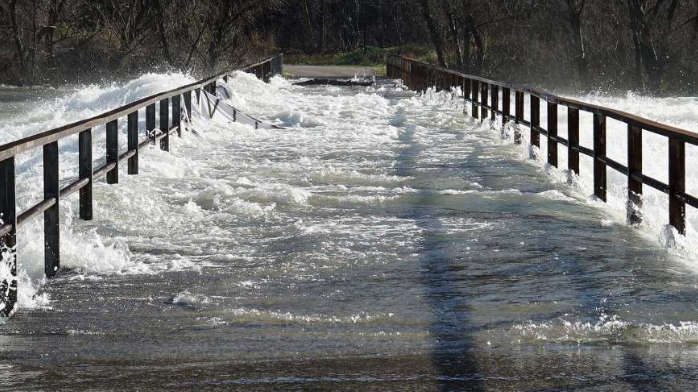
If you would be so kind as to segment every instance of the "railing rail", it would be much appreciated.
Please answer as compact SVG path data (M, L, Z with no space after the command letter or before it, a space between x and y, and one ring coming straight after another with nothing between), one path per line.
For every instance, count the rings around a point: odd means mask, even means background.
M0 317L10 317L14 311L17 299L17 278L16 236L18 227L39 214L44 213L45 271L47 277L53 277L60 267L60 226L59 211L61 199L79 191L79 217L84 220L93 220L92 185L95 180L105 177L108 184L117 184L119 180L119 163L127 161L129 175L139 174L138 153L141 148L160 139L160 149L169 151L170 134L182 135L180 124L184 112L191 117L192 91L199 100L203 89L215 94L217 81L222 78L227 82L229 75L235 71L244 71L255 74L258 78L268 82L271 76L283 74L283 56L279 55L261 62L226 71L178 88L146 97L103 114L17 140L0 146L0 249L0 262L9 267L10 278L0 281ZM42 201L21 213L17 213L16 198L15 155L43 147L43 169L44 197ZM78 133L79 178L62 188L59 184L59 156L58 141ZM99 126L106 126L106 163L99 168L93 169L92 130ZM118 139L119 133L118 120L127 117L127 151L120 154ZM146 140L139 141L139 110L145 109ZM160 113L160 125L156 127L156 106Z
M548 147L547 162L558 168L558 144L568 147L568 168L576 175L580 174L579 153L591 157L594 163L594 194L599 200L607 201L607 185L606 168L610 167L628 177L628 198L627 211L629 224L636 225L642 222L641 211L643 184L669 195L669 223L681 234L686 234L686 204L698 209L698 198L687 193L685 188L685 143L698 146L698 133L663 124L622 111L558 96L550 93L471 75L395 55L387 55L387 77L402 79L409 88L423 91L432 86L438 89L462 88L466 102L470 102L472 116L484 120L490 111L492 121L499 115L503 124L511 121L529 128L531 144L540 148L540 135L546 135ZM668 184L643 174L642 159L643 148L642 135L643 130L668 138L669 179ZM606 126L608 118L627 124L628 161L626 165L609 158L606 153ZM593 149L579 145L579 111L593 113ZM568 107L568 139L558 135L558 106ZM544 129L540 123L540 100L546 101L548 108L548 123ZM527 93L530 100L530 121L524 120L524 100ZM521 143L522 138L518 128L514 136L515 143ZM515 113L511 114L511 99L513 93ZM502 92L502 104L498 103L500 88Z

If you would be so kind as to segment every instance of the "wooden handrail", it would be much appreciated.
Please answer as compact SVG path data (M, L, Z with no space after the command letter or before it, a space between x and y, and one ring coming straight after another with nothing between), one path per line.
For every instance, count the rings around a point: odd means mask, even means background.
M572 174L579 175L579 153L594 158L594 195L606 202L607 181L605 168L609 167L627 176L628 180L628 220L633 225L641 224L642 188L644 184L669 195L669 222L681 235L686 233L686 204L698 208L698 198L685 193L685 143L698 145L698 133L664 124L619 110L561 97L547 92L467 74L396 55L387 55L387 76L401 79L411 89L424 90L430 87L441 89L461 86L465 101L471 103L471 115L483 121L490 110L494 121L496 115L501 116L503 125L510 121L530 128L531 145L540 147L540 134L548 137L548 153L547 162L553 167L558 167L557 144L568 147L568 168ZM642 130L668 137L669 184L664 183L642 173ZM624 165L608 157L606 153L606 118L611 118L628 125L628 164ZM568 107L568 140L559 136L557 121L549 122L544 129L540 123L540 99L547 101L549 117L557 120L558 105ZM594 114L594 147L590 149L579 145L579 110ZM511 116L510 107L499 109L498 89L503 93L503 104L511 105L511 93L515 96L515 114ZM524 103L525 93L530 97L530 121L524 120ZM521 143L521 133L517 127L514 137L515 143ZM488 103L488 89L492 91L491 103Z
M45 271L47 277L53 277L60 267L60 233L59 210L62 198L80 191L80 219L92 220L92 185L95 180L105 176L108 184L117 184L119 180L119 163L127 161L129 175L138 174L138 150L148 144L160 140L162 150L169 151L170 134L175 133L181 137L180 122L184 111L190 119L192 92L196 92L196 100L200 99L202 89L215 94L217 80L222 78L226 81L232 72L241 70L255 74L258 78L268 81L271 76L282 73L283 57L280 55L263 61L220 73L178 88L149 96L99 115L11 142L0 146L0 246L0 262L8 264L11 277L0 281L0 317L10 317L14 311L17 298L17 284L16 233L19 226L39 214L44 213ZM44 199L19 215L16 209L15 180L15 155L43 146ZM58 183L58 140L79 133L79 178L61 189ZM92 129L106 124L106 163L96 170L92 166ZM126 152L119 154L118 131L118 120L128 116L128 147ZM139 110L146 108L146 140L139 142ZM154 135L156 106L160 107L160 134ZM183 96L185 105L180 107Z
M629 124L637 126L645 130L665 136L670 136L678 138L691 144L698 145L698 133L665 124L620 110L614 109L559 96L551 93L530 88L510 83L492 80L487 78L467 74L454 70L444 68L424 62L395 55L388 55L388 58L395 58L428 67L433 70L443 73L473 80L490 85L496 85L503 88L507 88L513 91L519 91L527 93L549 102L572 108L602 115Z

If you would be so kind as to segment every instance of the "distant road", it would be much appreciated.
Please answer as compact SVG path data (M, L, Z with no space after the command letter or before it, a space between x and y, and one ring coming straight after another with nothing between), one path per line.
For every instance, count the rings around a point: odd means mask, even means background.
M284 72L290 74L294 77L309 78L352 78L355 76L363 77L368 76L375 76L376 74L375 70L370 67L344 66L317 66L295 65L288 65L284 64Z

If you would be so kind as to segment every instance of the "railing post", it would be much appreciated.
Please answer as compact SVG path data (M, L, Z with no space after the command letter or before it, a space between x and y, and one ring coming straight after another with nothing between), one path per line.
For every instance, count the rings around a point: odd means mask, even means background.
M43 145L43 171L44 193L44 200L55 199L55 204L49 208L44 213L44 246L45 274L48 278L55 276L60 266L60 194L59 171L59 154L58 141Z
M154 137L153 132L156 127L156 108L155 104L151 104L146 107L146 130L148 137L153 139L153 144L155 140Z
M467 112L466 108L469 101L471 101L471 84L470 79L464 78L463 78L462 82L462 86L464 98L464 106L463 113L466 114Z
M603 115L595 113L594 118L594 194L600 199L605 202L607 201L607 196L606 192L607 188L606 169L606 165L604 161L602 161L606 156L606 117Z
M515 118L516 124L521 124L524 120L524 91L515 91ZM514 140L516 144L521 144L522 140L522 136L519 127L516 127L515 132Z
M491 85L491 120L494 121L496 120L496 111L498 110L499 106L499 86L495 85Z
M629 171L628 176L628 207L627 205L628 220L631 225L638 225L642 223L642 217L641 212L642 202L643 186L642 182L633 178L633 174L642 174L643 168L643 164L642 160L643 156L642 133L642 129L628 124L628 167Z
M0 238L0 262L6 265L10 275L0 282L0 316L5 317L11 317L17 301L17 273L16 246L16 235L17 225L15 183L15 160L13 156L0 162L0 218L4 224L11 224L11 230Z
M107 148L106 161L107 164L114 163L115 167L107 173L106 179L108 184L117 184L119 181L119 172L118 133L118 120L114 120L106 124L106 150Z
M575 148L579 146L579 110L575 108L568 108L568 135L569 140L568 153L568 167L574 174L579 175L579 152Z
M553 139L558 136L558 107L557 103L552 102L548 102L548 111L547 115L548 121L548 136L547 140L548 148L548 163L554 167L558 167L558 148L557 141Z
M511 93L510 89L506 87L502 89L502 123L503 127L509 120L511 110Z
M530 108L531 116L530 137L532 146L540 147L540 135L538 129L540 126L540 98L530 93Z
M682 196L685 191L685 142L669 137L669 182L670 194L669 198L670 224L682 235L686 235L686 224L685 219L686 211L685 202Z
M479 81L472 79L471 82L472 105L472 117L477 118L475 119L479 118Z
M489 87L487 83L483 82L481 82L481 116L481 120L484 121L488 116L488 93Z
M185 110L187 114L187 116L191 121L192 114L191 110L192 108L192 104L191 97L192 91L188 91L183 94L184 98L184 102Z
M93 186L93 170L92 137L91 129L87 129L79 133L78 150L79 148L79 175L80 179L88 179L88 183L79 191L79 213L80 219L91 221L93 218L92 194Z
M180 128L181 118L181 95L177 95L172 97L172 126L177 127L177 131L178 137L182 137L181 126Z
M128 175L137 175L139 172L139 156L138 127L139 115L138 111L134 111L128 115L128 130L127 137L128 151L131 152L132 150L136 154L128 159Z
M169 115L169 99L164 99L160 101L160 130L165 134L161 140L160 145L161 150L165 151L169 151Z

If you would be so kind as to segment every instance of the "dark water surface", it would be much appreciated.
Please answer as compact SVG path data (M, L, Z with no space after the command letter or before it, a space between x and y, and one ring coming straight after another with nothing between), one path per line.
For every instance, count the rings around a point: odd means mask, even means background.
M0 326L0 390L252 390L689 391L698 388L698 280L694 271L642 232L625 226L563 184L554 184L540 167L520 160L521 150L500 140L499 133L464 117L461 105L444 96L416 97L388 83L375 91L328 88L301 89L278 82L264 90L279 102L256 113L297 127L276 131L213 128L202 140L183 141L170 158L155 150L145 153L143 176L126 178L120 187L97 186L100 218L91 223L72 222L75 233L95 232L110 246L118 242L128 246L128 266L104 275L77 264L42 288L49 304L21 309L10 322ZM115 201L128 202L134 213L109 208Z

